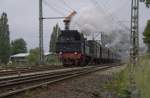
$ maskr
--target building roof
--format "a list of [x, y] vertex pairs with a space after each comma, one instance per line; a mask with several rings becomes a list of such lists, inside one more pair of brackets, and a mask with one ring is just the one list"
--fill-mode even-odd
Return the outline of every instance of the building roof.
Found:
[[45, 52], [44, 55], [46, 56], [52, 54], [49, 52]]
[[[26, 57], [30, 54], [28, 53], [21, 53], [17, 54], [10, 56], [11, 58], [14, 57]], [[47, 56], [55, 53], [49, 52], [45, 52], [44, 55]]]
[[54, 52], [45, 52], [44, 54], [45, 56], [55, 54]]
[[10, 57], [26, 57], [30, 54], [28, 53], [21, 53], [13, 55]]

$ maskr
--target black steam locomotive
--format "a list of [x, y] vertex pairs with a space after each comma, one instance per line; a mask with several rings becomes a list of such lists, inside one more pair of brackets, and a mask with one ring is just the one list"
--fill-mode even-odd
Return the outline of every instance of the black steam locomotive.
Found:
[[109, 49], [101, 45], [97, 42], [94, 40], [86, 40], [83, 35], [76, 30], [62, 30], [60, 35], [58, 36], [58, 40], [56, 44], [56, 52], [61, 60], [64, 66], [84, 66], [89, 64], [90, 63], [98, 64], [105, 63], [109, 63], [116, 62], [120, 61], [120, 56], [117, 54], [113, 52]]

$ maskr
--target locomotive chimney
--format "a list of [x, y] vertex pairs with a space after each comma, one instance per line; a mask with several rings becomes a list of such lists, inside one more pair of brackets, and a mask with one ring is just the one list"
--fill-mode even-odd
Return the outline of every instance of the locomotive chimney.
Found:
[[65, 30], [69, 30], [70, 24], [70, 20], [64, 20]]
[[76, 16], [74, 15], [78, 12], [74, 11], [72, 12], [66, 17], [65, 17], [64, 21], [63, 21], [65, 26], [65, 30], [69, 30], [70, 26], [70, 23], [73, 17], [74, 16]]

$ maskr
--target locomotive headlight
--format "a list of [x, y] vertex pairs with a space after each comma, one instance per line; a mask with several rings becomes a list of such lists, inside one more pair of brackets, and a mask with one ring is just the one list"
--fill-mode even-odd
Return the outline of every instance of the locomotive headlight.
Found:
[[75, 52], [74, 54], [77, 55], [79, 53]]
[[62, 52], [59, 52], [60, 55], [62, 55]]

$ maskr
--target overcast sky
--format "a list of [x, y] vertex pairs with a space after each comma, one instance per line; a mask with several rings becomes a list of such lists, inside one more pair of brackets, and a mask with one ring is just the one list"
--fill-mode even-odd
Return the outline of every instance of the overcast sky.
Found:
[[[5, 12], [8, 14], [8, 20], [10, 28], [10, 34], [11, 40], [13, 40], [17, 38], [24, 38], [27, 43], [29, 49], [36, 47], [38, 47], [38, 4], [38, 0], [0, 0], [0, 13]], [[90, 6], [92, 6], [102, 11], [99, 11], [99, 14], [103, 14], [107, 16], [105, 20], [109, 17], [110, 18], [112, 18], [112, 16], [115, 21], [129, 21], [130, 19], [130, 4], [131, 0], [97, 0], [97, 4], [91, 0], [44, 0], [43, 7], [44, 5], [44, 15], [45, 17], [62, 16], [66, 16], [73, 9], [80, 13], [77, 14], [77, 16], [84, 13], [81, 13], [83, 9], [87, 9], [92, 7]], [[49, 46], [50, 36], [52, 29], [53, 26], [58, 22], [61, 27], [63, 30], [63, 25], [62, 20], [45, 20], [44, 23], [44, 51], [48, 51]], [[145, 27], [147, 19], [149, 19], [150, 17], [150, 9], [145, 8], [144, 4], [140, 4], [140, 33], [142, 33]], [[129, 23], [123, 23], [128, 27], [130, 27]], [[89, 12], [89, 14], [87, 15], [95, 16]], [[100, 22], [101, 21], [95, 20], [96, 21]]]

